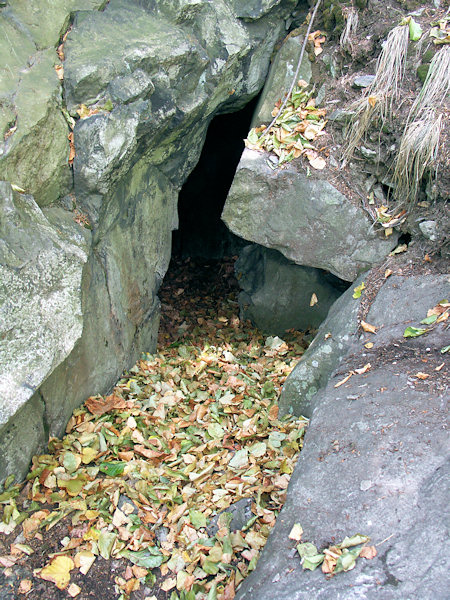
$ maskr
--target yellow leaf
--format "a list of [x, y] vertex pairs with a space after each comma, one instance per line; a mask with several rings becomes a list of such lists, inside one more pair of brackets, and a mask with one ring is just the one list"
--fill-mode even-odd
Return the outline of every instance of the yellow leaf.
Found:
[[377, 327], [368, 323], [363, 320], [361, 320], [361, 326], [364, 331], [376, 334]]
[[318, 303], [318, 299], [316, 294], [314, 293], [313, 293], [310, 300], [310, 307], [312, 307], [316, 304]]
[[87, 464], [91, 462], [97, 456], [98, 452], [99, 451], [92, 449], [94, 448], [86, 447], [82, 449], [82, 460], [83, 464]]
[[377, 97], [372, 95], [368, 97], [368, 102], [371, 107], [374, 108], [377, 102]]
[[40, 578], [50, 581], [56, 584], [57, 587], [62, 590], [66, 588], [70, 581], [70, 572], [75, 566], [73, 560], [67, 556], [57, 556], [50, 564], [43, 568], [39, 574]]
[[296, 541], [300, 541], [303, 533], [303, 529], [299, 523], [295, 523], [291, 530], [291, 531], [289, 535], [289, 539], [295, 540]]
[[68, 588], [67, 593], [73, 598], [77, 596], [81, 592], [81, 588], [77, 585], [74, 583], [72, 583]]
[[375, 345], [371, 342], [367, 342], [369, 343], [364, 344], [365, 348], [370, 349]]
[[391, 274], [392, 276], [393, 271], [390, 269], [386, 269], [385, 273], [384, 274], [385, 279], [387, 279]]

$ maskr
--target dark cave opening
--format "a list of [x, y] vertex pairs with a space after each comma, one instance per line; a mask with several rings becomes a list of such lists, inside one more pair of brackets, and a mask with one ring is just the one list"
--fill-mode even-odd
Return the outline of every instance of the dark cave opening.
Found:
[[217, 116], [211, 121], [199, 161], [180, 191], [178, 203], [179, 227], [172, 235], [172, 257], [185, 259], [189, 257], [211, 260], [217, 260], [236, 253], [243, 244], [242, 240], [230, 232], [221, 220], [222, 210], [244, 147], [244, 140], [250, 128], [251, 120], [258, 100], [257, 96], [241, 110]]

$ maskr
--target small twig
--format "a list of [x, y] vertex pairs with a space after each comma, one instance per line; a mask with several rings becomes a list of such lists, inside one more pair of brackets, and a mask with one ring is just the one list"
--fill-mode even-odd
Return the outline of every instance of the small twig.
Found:
[[393, 537], [395, 535], [393, 534], [392, 534], [386, 538], [379, 543], [377, 544], [375, 544], [375, 546], [379, 546], [383, 544]]
[[321, 0], [317, 0], [312, 14], [310, 19], [303, 43], [300, 54], [295, 73], [289, 90], [276, 115], [271, 122], [267, 128], [263, 132], [262, 136], [266, 135], [270, 130], [283, 111], [294, 88], [296, 84], [301, 65], [305, 51], [309, 35], [311, 31], [312, 25], [319, 7]]

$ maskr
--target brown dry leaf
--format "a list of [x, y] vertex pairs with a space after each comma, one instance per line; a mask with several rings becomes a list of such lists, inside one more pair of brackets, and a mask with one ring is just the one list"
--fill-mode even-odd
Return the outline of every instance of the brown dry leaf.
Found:
[[352, 370], [347, 376], [336, 384], [335, 383], [334, 387], [337, 388], [344, 384], [353, 376], [354, 372]]
[[371, 364], [369, 363], [363, 366], [363, 367], [359, 369], [355, 369], [355, 373], [359, 374], [363, 374], [367, 372], [371, 368]]
[[76, 154], [74, 142], [74, 136], [73, 132], [68, 133], [69, 145], [69, 157], [68, 159], [69, 165], [72, 165]]
[[305, 153], [308, 159], [309, 163], [314, 169], [319, 170], [323, 170], [326, 165], [326, 160], [319, 156], [317, 152], [313, 150], [307, 150]]
[[19, 594], [26, 594], [31, 590], [32, 586], [32, 581], [28, 579], [22, 579], [20, 583], [18, 590]]
[[419, 379], [424, 380], [430, 377], [430, 374], [429, 374], [422, 372], [417, 372], [415, 375], [415, 377]]
[[361, 550], [360, 554], [359, 556], [367, 559], [368, 560], [372, 559], [377, 555], [377, 551], [375, 547], [376, 546], [364, 546]]
[[125, 401], [122, 397], [115, 394], [108, 395], [104, 398], [100, 396], [92, 396], [87, 399], [85, 403], [86, 408], [94, 415], [100, 416], [115, 409], [123, 408], [127, 407]]
[[401, 253], [406, 252], [408, 248], [407, 244], [400, 244], [388, 255], [392, 256]]
[[386, 279], [390, 276], [392, 275], [393, 271], [390, 269], [386, 269], [385, 273], [384, 274], [385, 279]]
[[63, 65], [55, 65], [55, 69], [58, 79], [62, 81], [64, 78], [64, 69]]
[[376, 334], [377, 327], [368, 323], [363, 320], [362, 319], [360, 323], [362, 328], [365, 332]]
[[318, 299], [316, 294], [314, 293], [313, 293], [310, 300], [310, 307], [312, 307], [316, 304], [318, 303]]
[[233, 572], [229, 581], [225, 586], [221, 600], [234, 600], [235, 596], [235, 579], [234, 574]]

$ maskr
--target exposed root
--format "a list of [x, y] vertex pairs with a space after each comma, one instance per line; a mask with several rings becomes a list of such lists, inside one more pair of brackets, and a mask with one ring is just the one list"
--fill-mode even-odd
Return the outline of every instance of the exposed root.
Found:
[[343, 156], [345, 160], [350, 159], [356, 147], [367, 131], [372, 121], [379, 119], [383, 122], [391, 115], [393, 106], [399, 99], [401, 86], [405, 71], [409, 34], [409, 29], [407, 25], [399, 25], [390, 32], [378, 60], [374, 82], [364, 91], [364, 96], [350, 108], [355, 112], [346, 133], [347, 138], [347, 146]]

